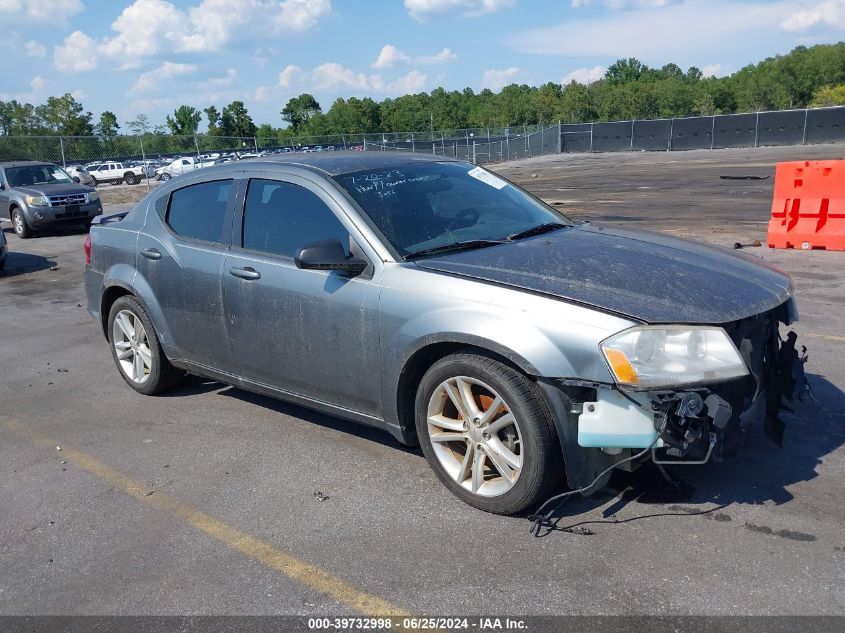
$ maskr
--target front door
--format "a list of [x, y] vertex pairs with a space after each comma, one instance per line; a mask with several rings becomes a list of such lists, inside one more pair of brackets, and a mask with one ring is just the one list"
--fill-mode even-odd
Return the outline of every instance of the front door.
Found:
[[249, 380], [362, 413], [377, 415], [380, 407], [380, 381], [378, 369], [378, 308], [379, 290], [372, 263], [362, 275], [354, 277], [335, 271], [298, 270], [293, 259], [298, 248], [317, 241], [335, 238], [359, 256], [366, 254], [350, 234], [351, 225], [335, 199], [319, 186], [294, 176], [283, 179], [252, 177], [238, 207], [242, 212], [240, 227], [236, 219], [232, 249], [226, 257], [223, 276], [223, 287], [233, 354], [244, 377]]

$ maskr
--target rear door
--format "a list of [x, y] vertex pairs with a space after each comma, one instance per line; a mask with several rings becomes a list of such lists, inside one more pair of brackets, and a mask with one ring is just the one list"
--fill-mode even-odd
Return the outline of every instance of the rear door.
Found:
[[[365, 414], [380, 415], [380, 401], [378, 317], [379, 288], [377, 278], [381, 269], [374, 264], [376, 258], [329, 190], [300, 177], [262, 174], [246, 172], [236, 207], [233, 247], [226, 258], [223, 274], [223, 287], [233, 354], [243, 376], [249, 380]], [[354, 277], [335, 271], [301, 270], [293, 263], [296, 249], [314, 242], [333, 238], [340, 240], [347, 250], [372, 262], [365, 273]]]
[[160, 199], [148, 210], [144, 231], [139, 235], [137, 243], [138, 271], [149, 286], [163, 313], [172, 346], [176, 348], [178, 358], [223, 371], [231, 370], [231, 358], [222, 300], [221, 271], [231, 238], [232, 208], [239, 179], [221, 176], [215, 179], [201, 182], [190, 182]]

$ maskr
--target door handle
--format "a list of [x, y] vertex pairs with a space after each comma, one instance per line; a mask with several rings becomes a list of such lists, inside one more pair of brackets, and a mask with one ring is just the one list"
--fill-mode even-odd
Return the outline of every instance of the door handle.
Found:
[[149, 259], [154, 260], [161, 259], [162, 255], [161, 252], [154, 248], [145, 248], [140, 251], [142, 256]]
[[234, 267], [230, 268], [230, 274], [236, 277], [247, 280], [255, 280], [260, 279], [261, 273], [255, 270], [254, 268], [248, 266], [243, 268], [239, 267]]

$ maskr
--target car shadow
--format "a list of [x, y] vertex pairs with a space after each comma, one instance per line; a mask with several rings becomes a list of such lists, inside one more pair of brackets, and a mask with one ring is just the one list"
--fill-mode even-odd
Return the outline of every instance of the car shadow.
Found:
[[388, 431], [345, 420], [304, 407], [265, 396], [189, 374], [180, 386], [161, 394], [159, 397], [180, 397], [203, 394], [217, 391], [219, 395], [229, 397], [285, 415], [293, 417], [334, 430], [407, 452], [422, 455], [418, 448], [403, 446]]
[[[696, 466], [666, 466], [669, 482], [654, 463], [648, 462], [632, 472], [616, 471], [607, 486], [589, 498], [574, 495], [560, 505], [536, 534], [543, 536], [555, 531], [590, 533], [590, 525], [624, 523], [662, 516], [708, 515], [717, 520], [730, 521], [730, 516], [723, 509], [735, 504], [759, 505], [773, 503], [778, 506], [789, 502], [794, 498], [789, 488], [798, 483], [811, 480], [818, 476], [816, 469], [824, 457], [845, 444], [845, 393], [821, 375], [807, 374], [815, 400], [809, 398], [791, 403], [792, 413], [785, 411], [780, 415], [787, 425], [782, 450], [770, 441], [759, 428], [751, 429], [743, 446], [732, 460]], [[656, 512], [648, 511], [636, 516], [617, 517], [625, 509], [641, 510], [652, 505]], [[578, 516], [601, 508], [601, 519], [577, 520]]]
[[56, 263], [53, 259], [43, 256], [26, 253], [17, 252], [13, 250], [14, 242], [12, 242], [8, 251], [5, 267], [0, 272], [0, 278], [7, 278], [52, 268]]

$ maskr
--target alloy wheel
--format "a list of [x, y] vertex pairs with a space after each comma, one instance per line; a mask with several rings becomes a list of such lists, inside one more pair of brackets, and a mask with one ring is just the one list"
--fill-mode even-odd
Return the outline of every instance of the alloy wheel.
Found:
[[118, 364], [125, 375], [134, 383], [143, 384], [149, 379], [152, 368], [152, 354], [150, 349], [148, 336], [140, 318], [130, 310], [121, 310], [115, 317], [112, 328], [112, 340]]
[[450, 477], [469, 492], [484, 497], [491, 497], [505, 494], [515, 485], [523, 466], [522, 438], [518, 422], [507, 403], [492, 387], [477, 379], [465, 376], [456, 376], [443, 381], [434, 391], [429, 401], [427, 413], [427, 428], [433, 451], [440, 464]]

